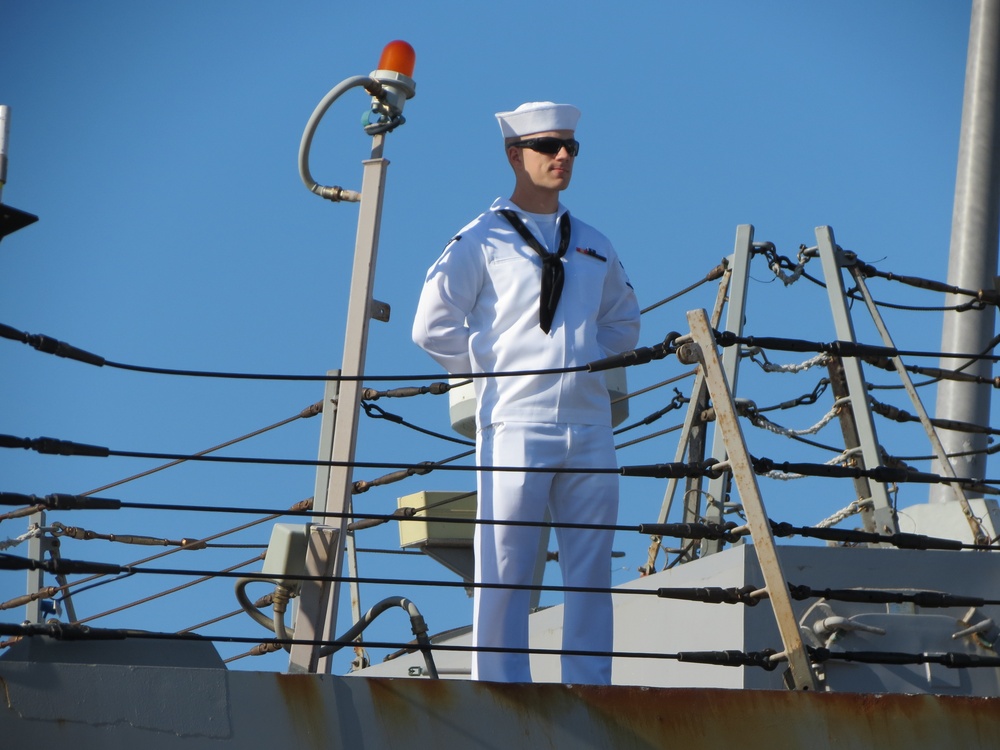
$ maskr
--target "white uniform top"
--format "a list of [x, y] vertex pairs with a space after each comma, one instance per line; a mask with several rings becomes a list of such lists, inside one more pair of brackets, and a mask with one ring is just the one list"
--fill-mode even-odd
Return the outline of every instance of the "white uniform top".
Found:
[[[507, 200], [497, 199], [489, 210], [462, 229], [427, 273], [413, 326], [413, 340], [450, 373], [471, 373], [550, 369], [577, 366], [634, 348], [639, 336], [639, 307], [629, 280], [608, 238], [571, 214], [571, 241], [564, 259], [565, 283], [549, 334], [539, 327], [539, 303], [542, 263], [537, 253], [526, 244], [498, 209], [516, 210], [532, 234], [552, 253], [556, 250], [528, 214]], [[611, 425], [610, 404], [603, 373], [573, 373], [476, 379], [478, 428], [502, 421]], [[560, 203], [558, 216], [567, 209]]]

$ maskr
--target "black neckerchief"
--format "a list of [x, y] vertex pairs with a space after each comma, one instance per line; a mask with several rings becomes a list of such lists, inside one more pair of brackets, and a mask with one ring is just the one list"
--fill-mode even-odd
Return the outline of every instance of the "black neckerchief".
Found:
[[564, 270], [561, 260], [568, 250], [571, 231], [569, 213], [565, 212], [560, 219], [559, 224], [560, 241], [557, 253], [550, 253], [540, 244], [516, 213], [509, 209], [501, 209], [497, 212], [504, 216], [530, 247], [541, 257], [543, 265], [542, 270], [539, 312], [539, 325], [545, 333], [549, 332], [564, 284]]

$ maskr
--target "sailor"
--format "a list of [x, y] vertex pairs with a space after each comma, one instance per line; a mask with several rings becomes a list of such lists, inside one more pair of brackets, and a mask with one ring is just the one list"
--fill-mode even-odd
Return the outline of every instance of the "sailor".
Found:
[[[581, 111], [567, 103], [531, 102], [497, 115], [515, 182], [510, 199], [500, 199], [456, 235], [427, 273], [413, 325], [413, 340], [451, 374], [567, 369], [635, 348], [639, 332], [639, 309], [634, 291], [611, 243], [603, 234], [570, 214], [558, 198], [569, 185], [580, 146], [574, 135]], [[478, 517], [483, 520], [541, 522], [548, 508], [554, 525], [565, 586], [599, 590], [564, 594], [563, 650], [609, 653], [612, 649], [613, 614], [610, 588], [613, 530], [563, 528], [561, 522], [613, 526], [618, 514], [618, 481], [615, 473], [586, 473], [586, 469], [615, 467], [609, 394], [602, 373], [562, 372], [477, 378], [477, 462], [480, 467], [540, 467], [552, 472], [480, 471], [478, 477]], [[472, 679], [525, 683], [531, 680], [528, 654], [501, 651], [527, 648], [530, 590], [474, 589]], [[539, 526], [478, 524], [475, 535], [476, 582], [488, 584], [530, 585], [540, 540]], [[562, 655], [563, 683], [610, 684], [611, 656]]]

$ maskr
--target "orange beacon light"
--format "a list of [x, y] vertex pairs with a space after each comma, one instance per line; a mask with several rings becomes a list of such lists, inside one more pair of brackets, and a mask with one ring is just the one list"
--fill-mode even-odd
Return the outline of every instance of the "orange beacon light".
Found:
[[[415, 63], [415, 53], [411, 45], [401, 40], [395, 40], [388, 43], [383, 50], [377, 69], [370, 74], [371, 78], [383, 87], [383, 92], [373, 97], [371, 105], [372, 112], [365, 130], [372, 132], [390, 130], [405, 121], [401, 114], [406, 100], [413, 97], [415, 93], [415, 82], [411, 77]], [[377, 118], [377, 123], [371, 120], [372, 114]]]
[[378, 65], [378, 71], [392, 71], [412, 79], [415, 63], [415, 52], [412, 46], [401, 40], [395, 40], [388, 43], [383, 50]]

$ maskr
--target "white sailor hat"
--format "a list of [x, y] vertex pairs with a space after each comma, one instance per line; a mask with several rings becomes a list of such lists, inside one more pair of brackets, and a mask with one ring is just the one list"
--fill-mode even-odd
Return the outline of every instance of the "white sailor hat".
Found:
[[561, 104], [545, 101], [543, 102], [530, 102], [521, 105], [512, 111], [496, 113], [504, 139], [518, 137], [546, 131], [565, 130], [575, 130], [577, 122], [581, 114], [580, 110], [570, 104]]

